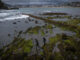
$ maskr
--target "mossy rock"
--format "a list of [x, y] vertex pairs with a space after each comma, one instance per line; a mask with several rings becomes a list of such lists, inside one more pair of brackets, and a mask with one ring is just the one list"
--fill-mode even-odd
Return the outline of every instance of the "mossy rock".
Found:
[[40, 32], [42, 36], [45, 36], [45, 33], [43, 29], [42, 28]]
[[[19, 37], [21, 38], [17, 37], [19, 38], [15, 37], [17, 38], [13, 40], [17, 40], [16, 39], [18, 40], [11, 43], [11, 44], [7, 46], [8, 48], [4, 53], [4, 49], [7, 47], [4, 48], [2, 52], [3, 52], [0, 57], [6, 59], [8, 55], [11, 59], [11, 57], [13, 54], [14, 53], [16, 57], [16, 54], [21, 54], [21, 55], [25, 53], [30, 53], [33, 46], [32, 39], [27, 40], [23, 38]], [[16, 46], [15, 44], [16, 42]]]
[[46, 25], [45, 28], [48, 29], [52, 29], [53, 27], [53, 25], [49, 24], [50, 25]]
[[50, 37], [49, 40], [49, 44], [55, 43], [54, 44], [61, 40], [62, 39], [60, 35], [56, 35], [55, 37]]
[[29, 28], [25, 33], [34, 34], [38, 34], [40, 29], [42, 28], [39, 26], [37, 26], [33, 28]]
[[53, 34], [53, 29], [51, 29], [49, 30], [50, 34]]
[[54, 55], [54, 60], [64, 60], [64, 58], [61, 54], [60, 52], [55, 52]]

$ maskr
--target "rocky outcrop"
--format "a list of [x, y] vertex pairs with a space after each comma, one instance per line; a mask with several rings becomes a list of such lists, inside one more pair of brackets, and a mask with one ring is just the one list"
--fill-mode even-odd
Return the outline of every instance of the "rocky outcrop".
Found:
[[5, 5], [7, 4], [5, 4], [0, 0], [0, 9], [7, 9], [9, 8]]

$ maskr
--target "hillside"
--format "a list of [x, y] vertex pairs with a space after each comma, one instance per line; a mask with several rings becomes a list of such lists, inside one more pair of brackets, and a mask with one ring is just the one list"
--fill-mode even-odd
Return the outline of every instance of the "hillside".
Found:
[[5, 5], [7, 4], [5, 4], [0, 0], [0, 9], [7, 9], [9, 8]]
[[72, 2], [70, 3], [66, 4], [69, 6], [77, 7], [80, 7], [80, 2]]

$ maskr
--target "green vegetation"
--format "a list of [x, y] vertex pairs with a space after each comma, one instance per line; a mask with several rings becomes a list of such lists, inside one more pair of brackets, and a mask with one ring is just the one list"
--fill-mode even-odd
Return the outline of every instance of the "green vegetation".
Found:
[[44, 30], [43, 29], [40, 31], [42, 36], [46, 35], [45, 34]]
[[[28, 55], [26, 54], [29, 54], [30, 53], [33, 46], [32, 40], [30, 39], [31, 40], [26, 40], [23, 38], [19, 37], [15, 37], [12, 43], [4, 47], [0, 52], [0, 56], [2, 60], [6, 60], [4, 59], [9, 60], [13, 59], [14, 60], [13, 58], [17, 57], [21, 55], [21, 57], [25, 58], [24, 57]], [[25, 56], [23, 56], [23, 55], [24, 55]]]
[[[80, 60], [80, 34], [79, 36], [80, 32], [80, 26], [78, 24], [80, 23], [79, 19], [71, 19], [65, 22], [61, 21], [53, 21], [49, 19], [52, 19], [52, 17], [45, 18], [39, 17], [32, 15], [30, 15], [31, 17], [45, 21], [45, 25], [41, 26], [39, 26], [31, 27], [24, 32], [22, 31], [18, 32], [18, 34], [16, 38], [15, 36], [13, 42], [6, 46], [1, 49], [0, 50], [0, 56], [1, 60]], [[63, 30], [67, 30], [75, 32], [76, 34], [75, 36], [71, 35], [73, 36], [69, 36], [63, 33], [61, 34], [57, 34], [54, 36], [50, 36], [50, 37], [46, 39], [46, 37], [45, 37], [47, 33], [54, 34], [54, 32], [53, 32], [55, 27], [53, 27], [53, 23], [56, 27], [60, 27]], [[35, 36], [39, 34], [41, 34], [41, 38], [42, 38], [44, 39], [40, 40], [44, 42], [40, 44], [44, 44], [41, 47], [39, 42], [37, 37], [36, 39], [34, 36], [34, 40], [32, 36], [31, 39], [27, 40], [26, 39], [21, 37], [21, 34], [24, 34], [22, 33], [26, 34], [30, 34], [30, 35], [34, 34]], [[65, 15], [62, 17], [58, 17], [61, 18], [71, 18], [71, 17], [64, 13], [47, 13], [42, 15]], [[32, 41], [32, 40], [36, 42], [35, 43], [33, 42]], [[10, 34], [7, 35], [10, 36]], [[48, 39], [48, 43], [47, 41]]]
[[[35, 35], [39, 34], [39, 31], [43, 37], [45, 34], [45, 30], [44, 32], [45, 28], [47, 31], [47, 29], [53, 29], [53, 26], [50, 24], [47, 25], [42, 26], [38, 26], [31, 28], [27, 29], [24, 33], [25, 34], [29, 33], [30, 34], [35, 34]], [[50, 30], [50, 34], [51, 33], [53, 32]]]
[[[80, 46], [80, 44], [79, 43], [80, 41], [76, 41], [76, 39], [75, 38], [73, 38], [73, 36], [71, 37], [70, 36], [65, 36], [67, 38], [64, 40], [64, 35], [63, 34], [62, 35], [56, 35], [55, 37], [52, 37], [50, 38], [50, 42], [48, 44], [46, 44], [46, 46], [44, 46], [45, 49], [44, 48], [46, 55], [48, 55], [48, 57], [46, 57], [46, 59], [50, 60], [51, 58], [53, 58], [53, 60], [57, 60], [58, 59], [58, 60], [68, 60], [68, 59], [75, 60], [75, 57], [77, 57], [78, 60], [80, 59], [79, 57], [80, 56], [79, 50], [80, 50], [79, 46]], [[59, 52], [54, 52], [54, 54], [52, 52], [54, 50], [55, 44], [57, 44], [59, 42], [58, 47], [60, 51]], [[52, 55], [53, 57], [51, 57]], [[51, 55], [49, 56], [49, 55]], [[49, 57], [49, 59], [48, 58]], [[70, 57], [69, 56], [70, 56]]]
[[[0, 51], [0, 57], [2, 60], [6, 60], [4, 59], [9, 60], [15, 60], [17, 57], [17, 60], [26, 60], [24, 59], [31, 60], [41, 60], [42, 59], [49, 60], [53, 59], [51, 60], [58, 60], [56, 59], [61, 60], [65, 60], [70, 59], [75, 60], [74, 56], [75, 58], [76, 56], [78, 60], [80, 59], [79, 55], [80, 56], [79, 50], [80, 52], [80, 47], [79, 49], [80, 44], [80, 40], [74, 39], [76, 38], [72, 36], [68, 36], [64, 34], [57, 34], [56, 36], [52, 37], [49, 38], [49, 42], [42, 46], [40, 49], [44, 50], [40, 52], [37, 52], [37, 55], [36, 53], [32, 55], [28, 55], [31, 51], [32, 47], [34, 46], [32, 42], [32, 39], [26, 40], [23, 38], [19, 37], [15, 37], [12, 43], [6, 46], [2, 49]], [[56, 43], [57, 45], [56, 49], [57, 47], [59, 50], [57, 53], [56, 50], [54, 50], [55, 48], [55, 47]], [[39, 47], [38, 45], [37, 47]], [[37, 49], [36, 51], [38, 51]], [[53, 52], [54, 51], [54, 54]], [[38, 55], [39, 54], [41, 55]]]
[[30, 34], [38, 34], [40, 29], [42, 28], [39, 26], [37, 26], [33, 28], [29, 28], [26, 32]]
[[71, 25], [78, 25], [80, 23], [80, 19], [71, 19], [73, 20], [68, 20], [67, 23]]
[[53, 29], [51, 29], [49, 31], [51, 35], [53, 33]]
[[[30, 15], [31, 17], [42, 20], [48, 23], [53, 24], [58, 27], [63, 28], [63, 29], [75, 32], [77, 37], [80, 37], [79, 32], [80, 34], [80, 26], [74, 24], [74, 20], [73, 22], [71, 21], [66, 22], [60, 21], [56, 21], [50, 20], [46, 18], [39, 17], [32, 15]], [[80, 22], [78, 20], [78, 22], [76, 24]], [[76, 19], [75, 21], [77, 21]]]
[[53, 29], [53, 25], [49, 24], [44, 27], [47, 29]]
[[67, 13], [54, 13], [50, 12], [52, 13], [44, 13], [41, 15], [67, 15]]
[[65, 16], [59, 16], [51, 17], [47, 17], [47, 19], [61, 19], [66, 18], [70, 19], [72, 17], [67, 15]]
[[60, 38], [57, 34], [56, 37], [50, 37], [49, 40], [50, 40], [49, 44], [54, 44], [58, 42]]

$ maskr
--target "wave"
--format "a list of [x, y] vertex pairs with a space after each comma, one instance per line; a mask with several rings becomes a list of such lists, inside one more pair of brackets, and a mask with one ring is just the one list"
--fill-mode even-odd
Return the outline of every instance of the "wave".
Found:
[[25, 19], [29, 17], [28, 15], [22, 15], [22, 13], [18, 11], [2, 11], [0, 14], [0, 21], [3, 21], [10, 20], [8, 21], [12, 20], [21, 19]]
[[29, 17], [28, 15], [14, 15], [16, 16], [5, 17], [7, 18], [0, 19], [0, 21], [12, 20], [21, 19], [25, 19]]
[[47, 11], [43, 11], [43, 13], [47, 13], [45, 12], [49, 13], [53, 11], [45, 10]]
[[10, 15], [9, 13], [0, 13], [0, 17], [4, 17]]

